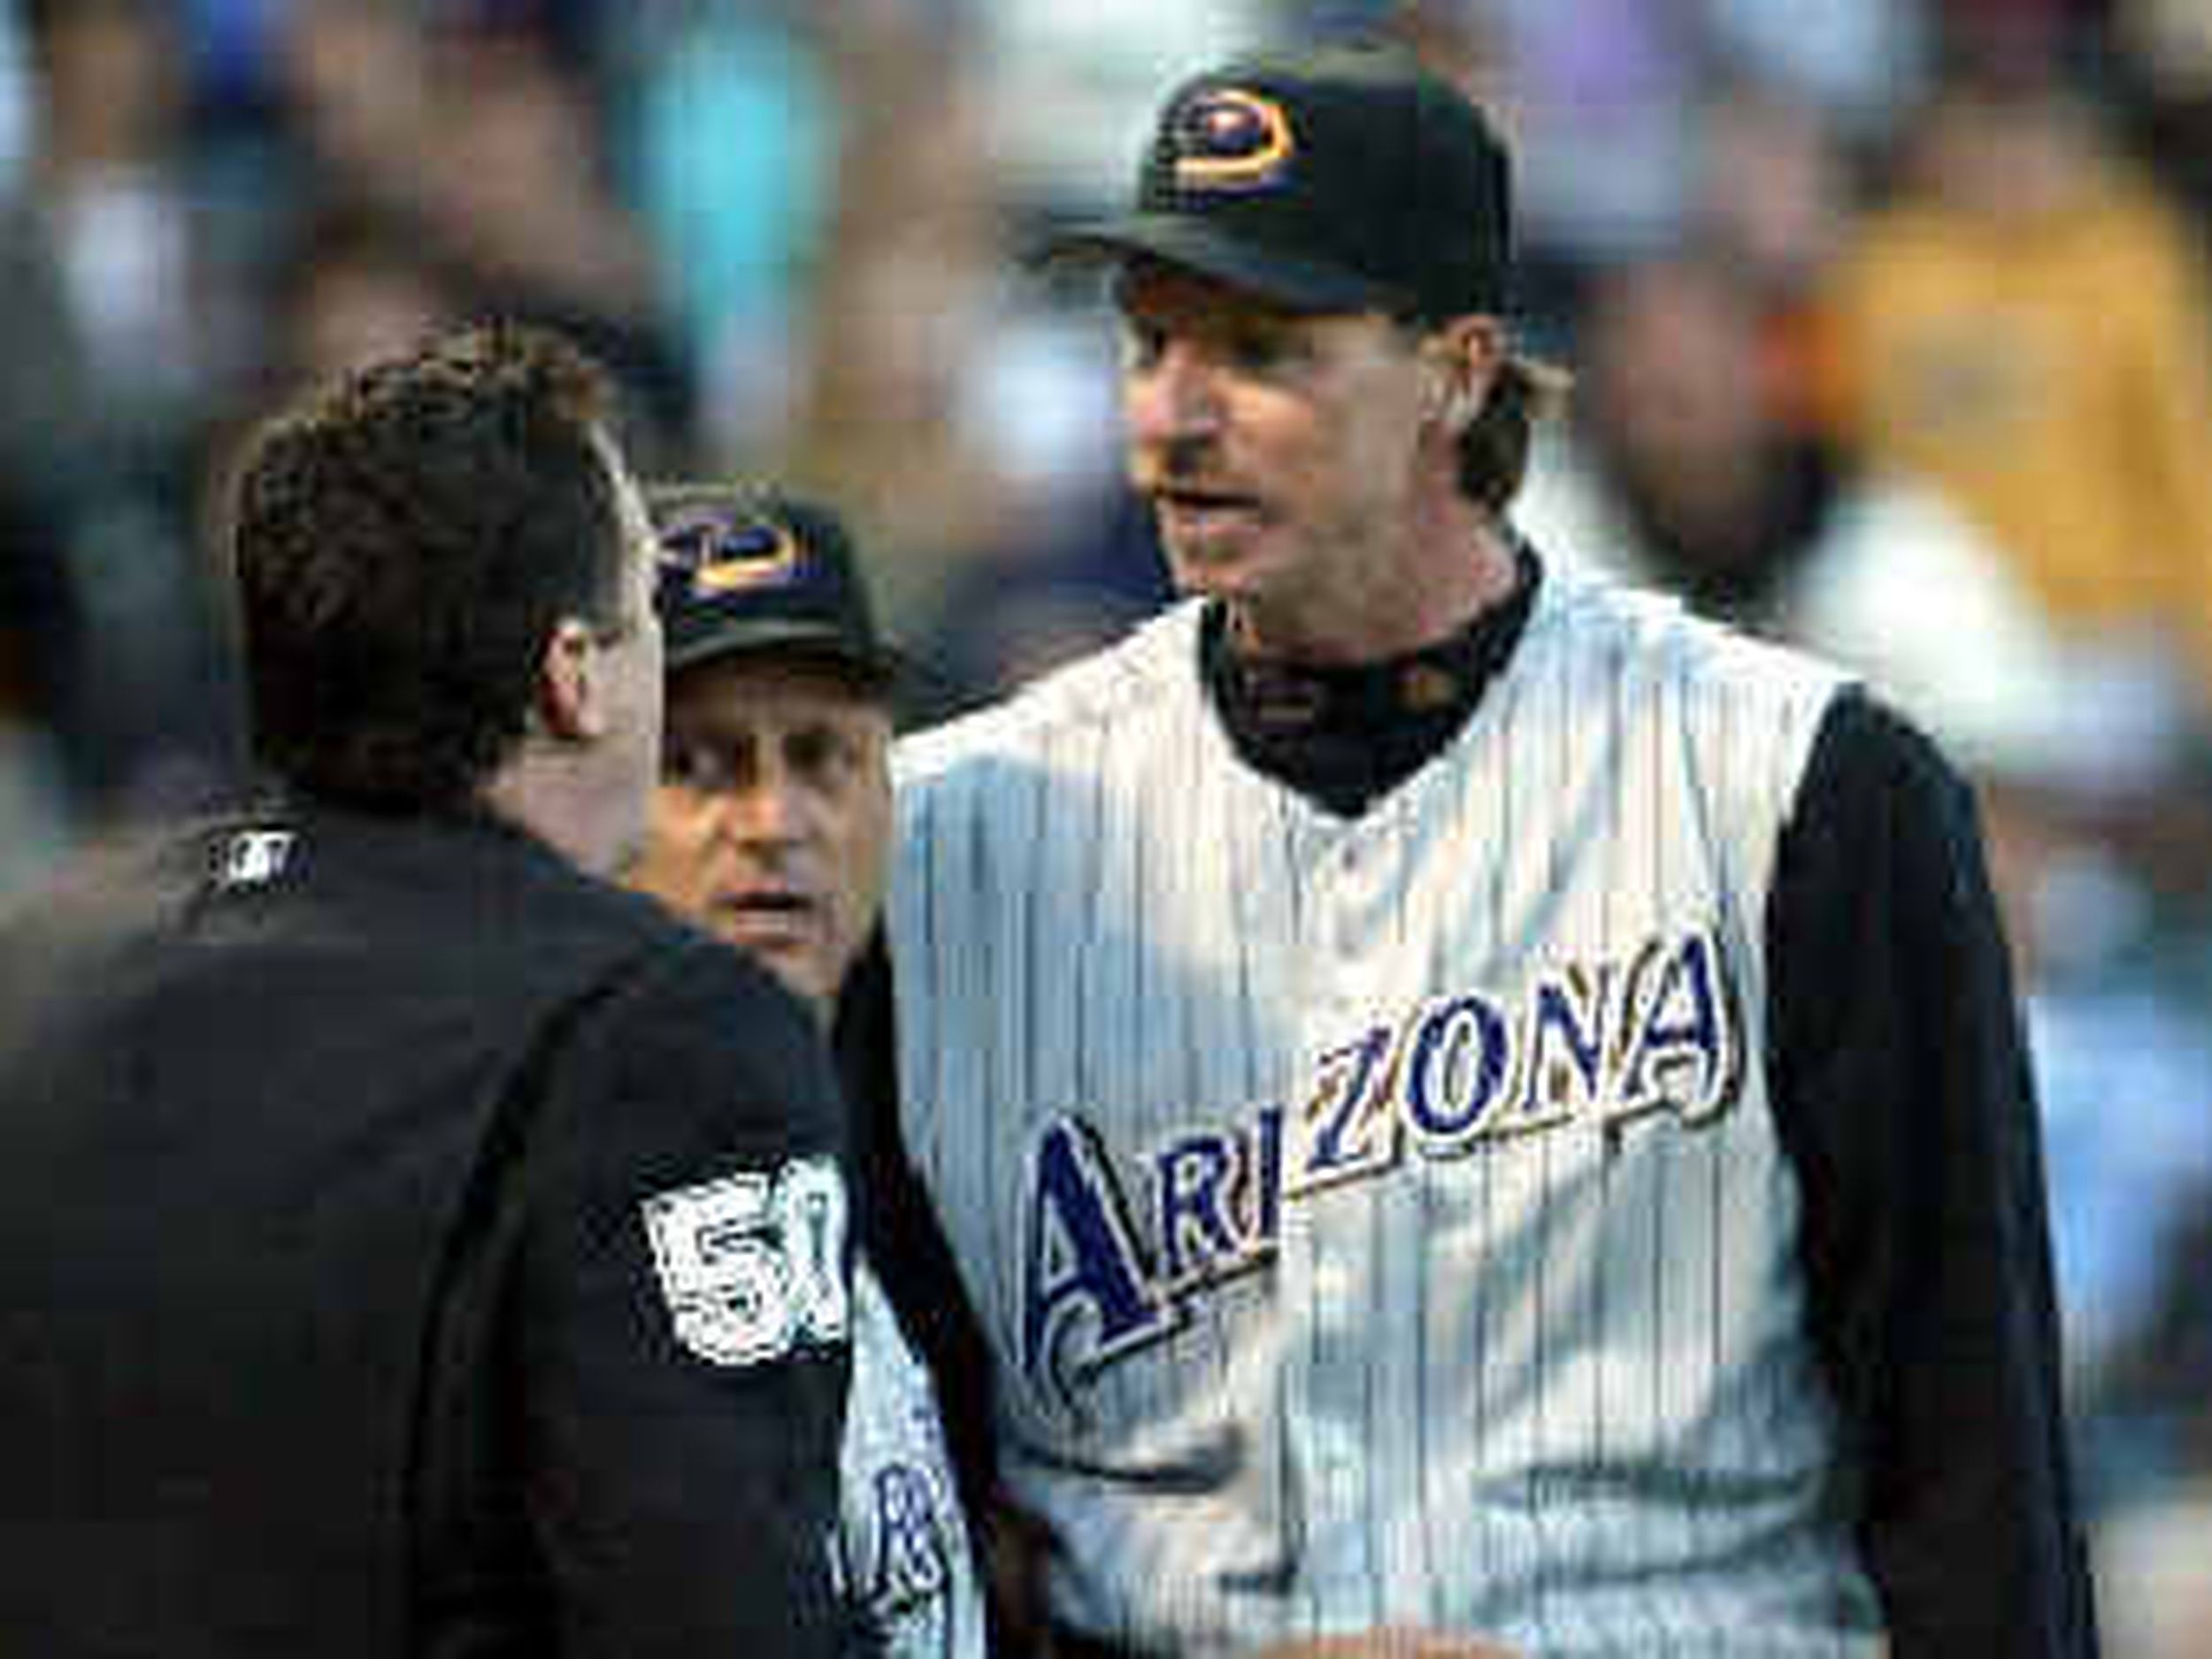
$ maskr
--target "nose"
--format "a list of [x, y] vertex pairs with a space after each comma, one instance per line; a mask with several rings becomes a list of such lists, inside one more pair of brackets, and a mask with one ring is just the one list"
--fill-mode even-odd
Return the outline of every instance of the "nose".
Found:
[[1187, 342], [1171, 341], [1161, 347], [1153, 360], [1132, 372], [1128, 383], [1128, 414], [1133, 433], [1141, 443], [1174, 443], [1210, 437], [1217, 432], [1222, 418], [1222, 403], [1213, 366]]
[[790, 776], [780, 764], [771, 761], [740, 787], [730, 790], [721, 799], [721, 833], [736, 844], [759, 850], [786, 848], [799, 840], [801, 812]]

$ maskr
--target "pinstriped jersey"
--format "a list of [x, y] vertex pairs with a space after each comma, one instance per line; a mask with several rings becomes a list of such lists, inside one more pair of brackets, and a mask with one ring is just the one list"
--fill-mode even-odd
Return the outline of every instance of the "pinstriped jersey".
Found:
[[986, 1648], [983, 1603], [929, 1373], [908, 1342], [872, 1268], [864, 1260], [855, 1264], [852, 1292], [853, 1359], [840, 1463], [843, 1495], [835, 1565], [842, 1591], [855, 1609], [864, 1651], [894, 1659], [981, 1659]]
[[1762, 927], [1777, 840], [1836, 677], [1812, 662], [1694, 622], [1664, 601], [1548, 578], [1517, 652], [1451, 744], [1356, 818], [1340, 818], [1241, 763], [1214, 715], [1198, 670], [1201, 605], [1189, 603], [1003, 706], [904, 741], [897, 754], [902, 835], [891, 901], [905, 1132], [997, 1357], [1002, 1471], [1013, 1494], [1059, 1530], [1056, 1614], [1096, 1636], [1189, 1653], [1236, 1652], [1279, 1635], [1406, 1624], [1481, 1632], [1542, 1655], [1831, 1655], [1866, 1650], [1880, 1616], [1847, 1540], [1853, 1479], [1807, 1339], [1796, 1251], [1797, 1190], [1766, 1099]]

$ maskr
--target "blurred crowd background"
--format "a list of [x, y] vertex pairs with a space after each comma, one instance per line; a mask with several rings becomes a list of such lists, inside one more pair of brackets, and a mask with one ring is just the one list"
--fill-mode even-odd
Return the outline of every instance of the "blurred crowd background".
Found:
[[1165, 590], [1148, 526], [1118, 480], [1111, 329], [1094, 293], [1044, 280], [1020, 257], [1042, 230], [1118, 199], [1162, 91], [1228, 48], [1355, 30], [1397, 32], [1492, 104], [1521, 153], [1521, 338], [1578, 377], [1571, 414], [1545, 436], [1519, 520], [1550, 560], [1597, 564], [1854, 664], [1940, 737], [1979, 787], [2040, 1072], [2072, 1399], [2113, 1654], [2127, 1659], [2212, 1655], [2212, 0], [0, 0], [0, 902], [90, 833], [214, 796], [242, 774], [220, 563], [222, 480], [242, 428], [288, 388], [467, 317], [512, 314], [566, 328], [617, 370], [631, 440], [649, 476], [776, 476], [830, 495], [854, 521], [892, 626], [935, 671], [905, 718], [926, 721], [1013, 683], [1157, 606]]

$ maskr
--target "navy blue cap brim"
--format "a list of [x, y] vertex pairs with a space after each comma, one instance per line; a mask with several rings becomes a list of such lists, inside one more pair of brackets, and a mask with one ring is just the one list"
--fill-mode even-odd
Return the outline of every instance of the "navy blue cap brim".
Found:
[[1052, 236], [1035, 254], [1033, 262], [1043, 267], [1123, 263], [1133, 257], [1148, 257], [1246, 290], [1291, 309], [1318, 312], [1378, 311], [1394, 313], [1409, 304], [1409, 296], [1339, 266], [1297, 258], [1225, 233], [1221, 227], [1184, 215], [1140, 212], [1115, 219], [1075, 225]]
[[759, 617], [722, 622], [681, 641], [671, 636], [665, 649], [665, 670], [670, 675], [700, 664], [726, 659], [774, 656], [803, 658], [834, 666], [870, 689], [886, 689], [907, 678], [912, 666], [903, 655], [884, 647], [872, 652], [858, 649], [849, 636], [835, 628], [801, 619]]

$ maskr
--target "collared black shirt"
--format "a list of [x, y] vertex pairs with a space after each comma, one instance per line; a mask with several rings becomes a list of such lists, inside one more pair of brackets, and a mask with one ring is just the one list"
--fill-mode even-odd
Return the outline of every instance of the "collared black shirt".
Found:
[[[764, 972], [642, 899], [580, 876], [546, 847], [488, 819], [414, 820], [285, 804], [177, 831], [105, 860], [0, 933], [0, 1630], [12, 1654], [355, 1659], [835, 1654], [846, 1635], [827, 1564], [848, 1350], [829, 1314], [780, 1324], [720, 1264], [791, 1246], [759, 1211], [714, 1202], [732, 1183], [769, 1194], [784, 1171], [841, 1169], [847, 1155], [842, 1102], [811, 1020]], [[842, 1278], [833, 1233], [813, 1284]]]

